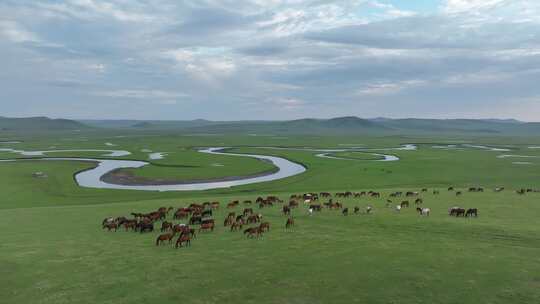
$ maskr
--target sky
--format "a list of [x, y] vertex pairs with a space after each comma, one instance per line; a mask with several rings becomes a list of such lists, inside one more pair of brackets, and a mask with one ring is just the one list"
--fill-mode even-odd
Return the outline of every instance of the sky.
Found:
[[0, 0], [0, 116], [14, 117], [43, 116], [79, 119], [147, 119], [182, 120], [202, 118], [216, 120], [323, 118], [342, 116], [376, 117], [461, 118], [514, 118], [526, 121], [540, 121], [540, 0], [335, 0], [64, 0]]

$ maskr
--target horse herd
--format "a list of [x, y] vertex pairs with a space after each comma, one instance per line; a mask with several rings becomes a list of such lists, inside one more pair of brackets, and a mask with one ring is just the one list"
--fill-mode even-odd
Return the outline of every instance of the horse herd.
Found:
[[[173, 207], [160, 207], [158, 210], [147, 213], [131, 213], [132, 218], [128, 218], [123, 216], [105, 218], [102, 223], [102, 228], [111, 231], [123, 228], [127, 231], [132, 231], [142, 233], [154, 231], [156, 223], [161, 222], [160, 230], [161, 234], [156, 238], [155, 245], [158, 246], [164, 243], [172, 244], [174, 237], [178, 235], [175, 244], [175, 248], [190, 246], [192, 240], [196, 237], [198, 233], [213, 232], [216, 226], [216, 220], [213, 216], [214, 212], [220, 208], [220, 202], [206, 202], [202, 204], [193, 203], [186, 207], [181, 207], [175, 210]], [[240, 201], [236, 200], [227, 204], [226, 208], [230, 210], [227, 216], [224, 220], [224, 226], [229, 228], [231, 232], [240, 231], [248, 238], [259, 238], [265, 233], [270, 231], [270, 223], [263, 221], [263, 215], [260, 213], [255, 213], [252, 207], [247, 207], [253, 202], [246, 200], [242, 203], [247, 206], [238, 214], [233, 209], [240, 205]], [[254, 202], [259, 205], [259, 209], [270, 207], [277, 203], [283, 203], [283, 201], [274, 196], [269, 196], [265, 198], [260, 197]], [[285, 228], [290, 230], [295, 224], [294, 219], [290, 215], [290, 209], [287, 211], [288, 206], [284, 206], [283, 213], [290, 216], [286, 219]], [[166, 220], [172, 212], [172, 220], [184, 220], [188, 223], [176, 223]]]
[[[310, 216], [325, 209], [330, 210], [340, 210], [343, 216], [349, 215], [349, 207], [344, 206], [338, 199], [358, 198], [365, 197], [372, 199], [381, 198], [382, 193], [373, 191], [355, 192], [347, 191], [332, 194], [328, 192], [296, 194], [290, 196], [287, 203], [276, 196], [259, 197], [255, 200], [234, 200], [226, 204], [227, 214], [223, 221], [223, 226], [231, 232], [241, 232], [247, 238], [259, 238], [270, 231], [270, 222], [264, 221], [262, 210], [277, 205], [281, 206], [281, 213], [287, 218], [284, 227], [289, 230], [295, 226], [295, 222], [291, 214], [293, 210], [299, 208], [301, 204], [307, 208], [307, 214]], [[192, 241], [201, 233], [212, 233], [216, 227], [216, 220], [214, 215], [221, 206], [220, 202], [216, 202], [193, 203], [188, 206], [178, 208], [168, 207], [161, 207], [154, 211], [146, 213], [131, 213], [131, 219], [123, 216], [105, 218], [102, 222], [102, 228], [112, 232], [122, 228], [128, 231], [143, 233], [154, 232], [156, 224], [160, 224], [160, 232], [155, 241], [156, 247], [165, 243], [172, 244], [176, 236], [175, 248], [190, 246]], [[420, 196], [428, 191], [427, 187], [418, 191], [398, 191], [390, 193], [386, 201], [386, 207], [394, 207], [398, 213], [404, 208], [409, 208], [413, 201], [420, 216], [429, 216], [431, 212], [430, 208], [423, 207], [424, 199]], [[462, 208], [457, 205], [448, 209], [448, 215], [456, 217], [478, 217], [478, 208]], [[485, 192], [482, 187], [470, 187], [467, 192]], [[371, 214], [374, 206], [368, 205], [363, 210], [362, 214]], [[361, 214], [361, 207], [355, 206], [352, 210], [352, 214]], [[455, 191], [456, 195], [462, 195], [463, 191], [456, 191], [453, 187], [449, 187], [447, 191]], [[522, 194], [535, 191], [522, 189], [516, 192]], [[499, 193], [505, 189], [500, 187], [493, 190]], [[438, 195], [440, 190], [433, 190], [432, 194]], [[258, 210], [254, 211], [253, 205], [258, 206]], [[243, 205], [243, 209], [239, 212], [239, 205]], [[398, 203], [393, 202], [397, 199], [402, 201]], [[173, 221], [183, 221], [183, 223], [177, 223]]]

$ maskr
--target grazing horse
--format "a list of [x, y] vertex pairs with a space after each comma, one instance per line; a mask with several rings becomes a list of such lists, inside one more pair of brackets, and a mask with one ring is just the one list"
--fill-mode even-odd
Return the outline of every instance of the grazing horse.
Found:
[[251, 208], [245, 208], [243, 211], [243, 215], [245, 216], [253, 214], [253, 209]]
[[293, 218], [289, 217], [287, 220], [285, 227], [287, 229], [293, 227], [295, 225], [294, 220]]
[[417, 207], [416, 210], [420, 215], [424, 215], [429, 216], [430, 212], [430, 208], [421, 208]]
[[406, 194], [406, 197], [412, 197], [417, 196], [420, 194], [417, 192], [408, 191]]
[[282, 207], [282, 211], [284, 215], [290, 215], [291, 210], [290, 207], [285, 205], [285, 206]]
[[270, 223], [268, 222], [264, 222], [259, 225], [259, 229], [263, 232], [269, 231], [270, 229]]
[[361, 209], [357, 206], [355, 207], [354, 208], [354, 212], [353, 210], [354, 214], [358, 214], [360, 210]]
[[149, 232], [153, 232], [154, 228], [154, 227], [153, 223], [149, 222], [142, 222], [138, 223], [137, 227], [139, 230], [139, 231], [141, 234], [145, 232], [145, 231]]
[[199, 234], [202, 231], [209, 231], [207, 230], [213, 231], [214, 229], [214, 223], [212, 222], [209, 222], [201, 224], [200, 228], [199, 229]]
[[465, 216], [466, 210], [464, 208], [456, 207], [452, 207], [449, 211], [449, 215], [451, 216], [455, 216], [457, 217], [461, 216]]
[[243, 225], [243, 221], [241, 220], [242, 221], [237, 221], [232, 223], [230, 230], [231, 232], [234, 231], [241, 230]]
[[401, 205], [396, 205], [395, 208], [396, 212], [400, 212], [402, 208]]
[[500, 192], [504, 190], [504, 187], [497, 187], [493, 190], [496, 192]]
[[164, 242], [164, 241], [168, 241], [170, 245], [174, 236], [174, 233], [165, 233], [167, 234], [162, 234], [157, 237], [156, 242], [156, 246], [158, 246]]
[[210, 209], [211, 210], [206, 210], [202, 212], [201, 217], [212, 217], [212, 210]]
[[111, 217], [107, 218], [105, 218], [102, 222], [102, 227], [105, 228], [106, 226], [106, 224], [113, 223], [115, 222], [115, 219]]
[[233, 224], [233, 218], [231, 217], [227, 217], [224, 221], [224, 226], [226, 227]]
[[297, 201], [293, 200], [289, 201], [289, 207], [291, 208], [295, 208], [299, 206], [297, 205], [299, 205]]
[[189, 215], [189, 211], [182, 208], [176, 211], [173, 216], [173, 219], [178, 219], [187, 218]]
[[260, 221], [262, 217], [261, 215], [260, 217], [260, 213], [259, 215], [252, 215], [248, 217], [247, 222], [248, 224], [252, 223], [256, 223], [260, 222]]
[[107, 228], [109, 232], [110, 231], [111, 231], [113, 228], [116, 232], [119, 226], [116, 222], [109, 222], [111, 223], [106, 223], [103, 225], [103, 229]]
[[258, 237], [260, 236], [262, 232], [259, 228], [260, 227], [253, 227], [245, 229], [243, 233], [245, 234], [243, 235], [247, 235], [248, 238]]
[[449, 186], [448, 191], [454, 191], [454, 187], [450, 187]]
[[201, 225], [206, 224], [210, 224], [210, 223], [214, 225], [215, 225], [215, 220], [213, 219], [204, 219], [203, 221], [202, 219]]
[[418, 197], [415, 201], [415, 205], [418, 205], [423, 203], [423, 199], [419, 198]]
[[161, 226], [161, 232], [163, 232], [167, 230], [172, 229], [173, 225], [173, 223], [165, 221], [164, 221]]
[[190, 241], [191, 241], [189, 234], [181, 234], [177, 240], [175, 246], [175, 248], [182, 247], [182, 244], [185, 244], [186, 247], [191, 245]]
[[192, 225], [201, 224], [202, 222], [202, 217], [198, 216], [192, 216], [189, 221], [189, 224]]
[[348, 214], [348, 208], [344, 208], [342, 211], [342, 214], [345, 216], [349, 215]]
[[400, 205], [402, 209], [403, 208], [406, 207], [408, 208], [409, 206], [409, 201], [402, 201]]
[[175, 233], [178, 232], [182, 232], [190, 228], [187, 225], [183, 224], [177, 224], [172, 227], [172, 231]]
[[135, 230], [137, 225], [137, 220], [133, 219], [134, 220], [128, 220], [123, 223], [124, 226], [126, 231], [128, 231], [130, 229]]
[[471, 216], [472, 218], [473, 214], [475, 218], [476, 217], [478, 216], [478, 212], [477, 208], [471, 208], [467, 210], [465, 216], [467, 217]]
[[438, 195], [440, 193], [439, 190], [433, 190], [433, 195]]
[[309, 209], [312, 209], [314, 211], [318, 211], [318, 212], [322, 211], [322, 206], [320, 204], [314, 205], [316, 204], [313, 204], [309, 206]]
[[455, 196], [459, 196], [463, 194], [462, 193], [461, 191], [457, 191], [455, 194], [457, 195]]
[[369, 204], [366, 208], [366, 214], [371, 214], [372, 208], [373, 210], [372, 206], [369, 206]]

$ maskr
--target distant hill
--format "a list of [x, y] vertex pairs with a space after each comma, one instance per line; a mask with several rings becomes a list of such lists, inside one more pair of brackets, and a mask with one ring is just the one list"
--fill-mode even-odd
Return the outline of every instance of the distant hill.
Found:
[[315, 135], [339, 135], [372, 134], [390, 135], [399, 134], [455, 134], [480, 135], [535, 135], [540, 134], [540, 123], [527, 123], [512, 119], [420, 119], [416, 118], [394, 119], [381, 117], [370, 119], [365, 119], [353, 116], [348, 116], [328, 119], [320, 119], [308, 118], [284, 121], [211, 121], [202, 119], [182, 121], [136, 120], [86, 120], [81, 122], [94, 127], [120, 129], [141, 130], [171, 130], [183, 133], [243, 134], [282, 134]]
[[221, 122], [214, 122], [206, 120], [200, 119], [195, 120], [179, 121], [164, 120], [160, 121], [161, 120], [81, 120], [80, 122], [90, 126], [98, 128], [115, 129], [129, 129], [129, 128], [154, 130], [167, 129], [181, 129], [186, 128], [218, 124]]
[[45, 117], [12, 118], [0, 117], [0, 130], [5, 131], [42, 131], [53, 130], [57, 131], [62, 130], [79, 130], [88, 129], [89, 127], [77, 121], [65, 119], [52, 119]]
[[410, 118], [408, 119], [389, 119], [384, 121], [378, 120], [381, 123], [390, 128], [403, 131], [427, 133], [461, 133], [485, 135], [501, 134], [510, 135], [534, 135], [534, 133], [540, 131], [538, 124], [532, 123], [526, 123], [515, 120], [481, 119], [424, 119]]
[[223, 123], [189, 128], [185, 130], [194, 133], [247, 133], [270, 134], [315, 134], [334, 135], [343, 134], [366, 133], [389, 131], [389, 128], [378, 123], [356, 117], [340, 117], [331, 119], [310, 119], [310, 118], [286, 121], [248, 121]]

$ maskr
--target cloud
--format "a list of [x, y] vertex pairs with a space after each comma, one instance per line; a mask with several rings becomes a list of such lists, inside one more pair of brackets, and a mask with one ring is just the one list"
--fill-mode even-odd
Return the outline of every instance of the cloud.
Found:
[[122, 90], [103, 91], [93, 92], [94, 95], [99, 96], [109, 97], [116, 98], [139, 99], [154, 99], [165, 100], [166, 103], [173, 99], [181, 98], [185, 98], [190, 95], [180, 92], [169, 91], [157, 90], [152, 90], [130, 89]]
[[[89, 0], [67, 0], [69, 1], [40, 3], [36, 4], [39, 8], [47, 11], [48, 16], [62, 18], [73, 18], [87, 20], [91, 20], [101, 18], [111, 18], [118, 21], [125, 22], [149, 22], [154, 20], [153, 16], [131, 9], [126, 8], [127, 5], [119, 5], [124, 1], [118, 1], [118, 4], [111, 1]], [[132, 4], [137, 3], [134, 0]]]
[[407, 89], [421, 86], [426, 84], [426, 82], [421, 80], [405, 80], [407, 81], [402, 81], [394, 83], [384, 83], [370, 84], [363, 88], [358, 90], [357, 93], [360, 96], [387, 95], [396, 94], [403, 90]]
[[497, 7], [501, 6], [508, 2], [507, 0], [447, 0], [443, 6], [443, 10], [448, 13], [458, 13], [476, 11], [480, 10], [493, 9]]
[[40, 41], [36, 34], [24, 29], [21, 25], [16, 22], [7, 20], [0, 20], [0, 35], [9, 40], [16, 43], [31, 42], [38, 42]]
[[[440, 6], [419, 10], [408, 1], [362, 0], [220, 0], [129, 0], [5, 0], [0, 3], [0, 77], [2, 81], [0, 96], [6, 113], [16, 113], [77, 117], [122, 115], [126, 117], [175, 119], [188, 118], [238, 119], [256, 117], [268, 119], [301, 117], [306, 112], [315, 117], [346, 115], [377, 116], [446, 116], [468, 114], [457, 109], [473, 109], [479, 117], [491, 109], [503, 109], [520, 101], [531, 105], [509, 113], [532, 120], [531, 109], [540, 93], [540, 2], [520, 0], [443, 0]], [[168, 107], [151, 107], [158, 104], [173, 106]]]

